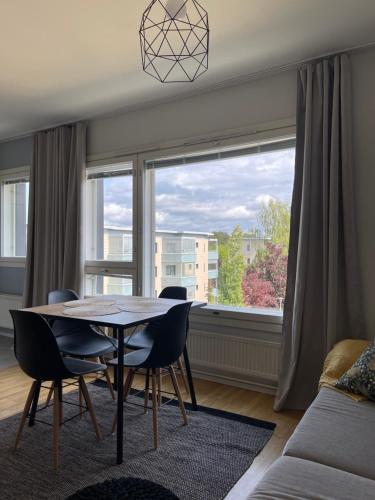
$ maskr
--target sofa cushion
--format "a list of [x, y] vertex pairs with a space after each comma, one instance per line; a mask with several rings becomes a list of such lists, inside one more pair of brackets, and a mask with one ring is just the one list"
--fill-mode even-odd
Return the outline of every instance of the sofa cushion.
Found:
[[375, 433], [374, 429], [375, 417], [375, 403], [369, 401], [357, 402], [338, 392], [323, 388], [301, 420], [293, 434], [285, 446], [283, 454], [316, 462], [375, 480]]
[[[330, 387], [342, 391], [342, 389], [338, 389], [335, 387], [338, 380], [356, 361], [366, 348], [370, 346], [371, 342], [367, 340], [345, 339], [337, 343], [328, 354], [325, 360], [319, 383], [319, 388], [326, 387]], [[367, 399], [366, 397], [359, 394], [355, 394], [344, 391], [348, 396], [358, 401]]]
[[374, 481], [316, 463], [292, 457], [280, 457], [272, 466], [247, 499], [255, 500], [278, 499], [289, 500], [302, 499], [309, 500], [313, 499], [328, 500], [351, 500], [355, 499], [368, 500], [374, 500], [375, 485]]
[[337, 388], [346, 390], [355, 394], [361, 394], [365, 396], [369, 399], [375, 401], [375, 345], [370, 345], [356, 361], [351, 368], [344, 373], [339, 379], [336, 384]]

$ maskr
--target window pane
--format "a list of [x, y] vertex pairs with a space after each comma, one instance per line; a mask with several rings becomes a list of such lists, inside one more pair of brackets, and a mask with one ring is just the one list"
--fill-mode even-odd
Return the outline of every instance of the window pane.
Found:
[[87, 260], [102, 260], [132, 262], [133, 250], [132, 236], [133, 228], [133, 183], [130, 169], [117, 176], [116, 169], [112, 173], [107, 166], [102, 174], [108, 177], [98, 177], [100, 173], [92, 174], [88, 168], [87, 193], [87, 231], [86, 254]]
[[7, 180], [2, 183], [3, 210], [2, 223], [2, 250], [1, 255], [5, 257], [26, 257], [27, 235], [28, 201], [29, 197], [29, 182], [25, 180], [18, 181], [16, 178], [15, 180]]
[[285, 296], [287, 257], [289, 237], [290, 207], [294, 175], [294, 148], [288, 147], [283, 149], [197, 163], [173, 165], [170, 160], [169, 166], [153, 170], [155, 193], [156, 248], [160, 250], [155, 256], [155, 290], [159, 293], [165, 286], [172, 285], [186, 286], [190, 298], [228, 306], [264, 308], [282, 310]]
[[107, 276], [92, 274], [85, 274], [85, 295], [92, 296], [106, 294], [132, 295], [132, 278], [125, 276]]

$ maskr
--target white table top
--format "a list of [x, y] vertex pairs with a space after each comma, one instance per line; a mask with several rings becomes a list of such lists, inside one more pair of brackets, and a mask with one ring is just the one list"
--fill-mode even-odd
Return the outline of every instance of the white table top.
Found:
[[[46, 305], [23, 309], [25, 311], [37, 313], [50, 318], [72, 320], [80, 320], [89, 322], [91, 324], [116, 328], [125, 328], [140, 325], [138, 324], [146, 323], [154, 319], [161, 318], [169, 309], [175, 305], [192, 301], [188, 301], [169, 299], [153, 299], [147, 298], [147, 301], [151, 301], [156, 304], [160, 304], [160, 308], [164, 311], [136, 312], [122, 310], [114, 314], [98, 316], [94, 315], [90, 316], [67, 316], [64, 312], [68, 307], [62, 303], [58, 304]], [[121, 295], [102, 295], [100, 298], [114, 302], [114, 305], [118, 304], [125, 308], [127, 304], [145, 304], [145, 297], [129, 297]], [[193, 302], [192, 307], [194, 308], [206, 305], [204, 302]], [[126, 308], [131, 309], [131, 307]]]

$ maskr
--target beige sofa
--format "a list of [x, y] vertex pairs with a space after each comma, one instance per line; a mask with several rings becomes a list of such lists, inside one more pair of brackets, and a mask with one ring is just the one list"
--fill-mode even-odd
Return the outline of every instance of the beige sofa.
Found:
[[375, 500], [375, 403], [368, 401], [357, 402], [343, 394], [328, 388], [323, 388], [307, 411], [284, 448], [283, 454], [271, 467], [247, 498], [256, 500], [273, 499], [366, 500]]

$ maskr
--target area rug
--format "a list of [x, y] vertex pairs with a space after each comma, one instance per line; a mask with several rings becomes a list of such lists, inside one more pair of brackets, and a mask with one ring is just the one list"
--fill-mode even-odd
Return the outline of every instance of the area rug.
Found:
[[[275, 424], [225, 412], [201, 407], [198, 412], [188, 411], [188, 426], [182, 426], [179, 408], [174, 404], [163, 406], [159, 413], [159, 448], [155, 451], [152, 446], [152, 413], [143, 414], [142, 399], [132, 394], [125, 406], [124, 427], [124, 463], [120, 466], [115, 465], [116, 447], [116, 437], [109, 432], [116, 404], [110, 397], [108, 389], [89, 383], [89, 389], [104, 439], [97, 442], [88, 413], [81, 419], [74, 419], [64, 425], [61, 431], [61, 469], [57, 474], [52, 467], [52, 428], [37, 421], [33, 427], [25, 427], [20, 447], [16, 452], [12, 448], [20, 414], [0, 421], [0, 496], [5, 500], [21, 499], [28, 500], [63, 500], [82, 488], [105, 480], [132, 476], [155, 482], [170, 490], [181, 500], [219, 500], [223, 498], [247, 469], [272, 436]], [[51, 408], [37, 414], [38, 418], [48, 422], [52, 419]], [[64, 404], [64, 417], [68, 418], [77, 407]], [[77, 402], [77, 392], [64, 396], [65, 401]]]

